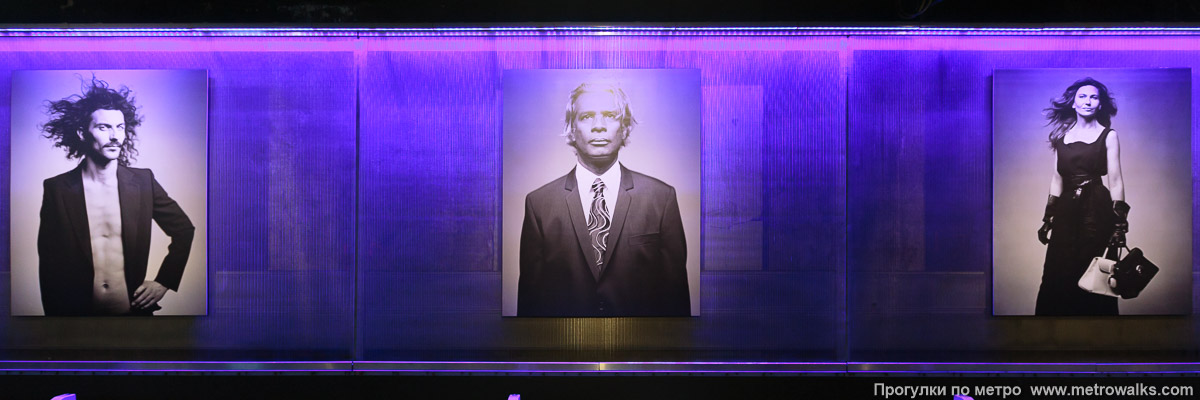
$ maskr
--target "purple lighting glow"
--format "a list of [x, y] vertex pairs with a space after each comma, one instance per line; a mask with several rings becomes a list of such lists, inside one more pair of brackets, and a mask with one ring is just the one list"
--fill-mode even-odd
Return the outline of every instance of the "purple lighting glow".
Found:
[[806, 375], [943, 374], [1051, 374], [1078, 375], [1175, 374], [1192, 374], [1200, 372], [1200, 363], [813, 363], [689, 362], [623, 363], [574, 362], [279, 362], [102, 362], [62, 361], [58, 362], [4, 361], [0, 363], [0, 374], [32, 372], [49, 373], [249, 373], [253, 374], [302, 373], [341, 374], [366, 373], [435, 374], [515, 374], [519, 375], [570, 374], [604, 375], [611, 374], [675, 374]]
[[631, 36], [824, 36], [963, 35], [967, 36], [1030, 35], [1040, 36], [1049, 35], [1200, 35], [1199, 27], [1132, 26], [1094, 27], [950, 27], [924, 26], [729, 26], [724, 27], [702, 26], [598, 26], [449, 27], [421, 28], [412, 27], [376, 28], [271, 28], [265, 27], [225, 28], [109, 27], [103, 28], [0, 28], [0, 37], [372, 37], [473, 36], [496, 37], [525, 36], [602, 36], [610, 35]]
[[[0, 319], [0, 353], [16, 361], [0, 361], [0, 375], [59, 374], [587, 375], [692, 374], [732, 375], [1013, 374], [1104, 375], [1200, 373], [1200, 362], [1123, 363], [1102, 361], [1199, 361], [1196, 317], [1068, 320], [992, 318], [988, 311], [991, 207], [991, 82], [995, 68], [1189, 68], [1200, 72], [1200, 27], [1126, 27], [550, 26], [339, 28], [197, 28], [96, 26], [0, 28], [0, 96], [7, 96], [13, 70], [202, 68], [210, 74], [209, 154], [210, 257], [208, 317], [153, 319], [155, 329], [131, 329], [122, 321]], [[702, 317], [691, 319], [503, 319], [498, 262], [506, 242], [499, 239], [502, 76], [513, 69], [695, 69], [700, 70], [702, 167]], [[0, 134], [0, 177], [20, 168], [10, 161], [12, 131]], [[9, 181], [0, 180], [0, 226], [9, 227]], [[10, 283], [8, 261], [0, 260], [0, 288]], [[0, 231], [0, 254], [10, 253], [7, 228]], [[1123, 335], [1086, 336], [1109, 327]], [[8, 105], [0, 107], [0, 122], [11, 119]], [[123, 357], [173, 361], [121, 361]], [[58, 337], [43, 332], [80, 332]]]

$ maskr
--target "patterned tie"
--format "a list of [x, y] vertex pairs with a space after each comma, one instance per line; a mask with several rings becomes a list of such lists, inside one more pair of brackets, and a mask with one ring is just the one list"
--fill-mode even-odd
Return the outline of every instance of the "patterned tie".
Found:
[[602, 261], [606, 246], [607, 239], [611, 223], [611, 219], [606, 207], [605, 200], [603, 194], [606, 186], [601, 179], [597, 178], [590, 189], [594, 193], [590, 211], [590, 220], [588, 224], [588, 229], [591, 240], [591, 245], [595, 249], [597, 257], [597, 266], [601, 271], [603, 268]]

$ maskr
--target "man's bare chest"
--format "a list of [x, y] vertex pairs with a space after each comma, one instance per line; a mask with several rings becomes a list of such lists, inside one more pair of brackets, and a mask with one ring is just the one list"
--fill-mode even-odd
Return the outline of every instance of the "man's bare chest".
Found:
[[118, 188], [115, 184], [104, 184], [84, 179], [84, 194], [90, 234], [94, 240], [98, 239], [119, 238], [121, 233], [121, 213]]

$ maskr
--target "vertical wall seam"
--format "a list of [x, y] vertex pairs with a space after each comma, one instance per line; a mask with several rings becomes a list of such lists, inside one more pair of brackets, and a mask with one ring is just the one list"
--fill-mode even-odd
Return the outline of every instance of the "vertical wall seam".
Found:
[[359, 225], [361, 212], [360, 207], [361, 143], [361, 82], [360, 77], [363, 52], [362, 48], [363, 40], [361, 35], [355, 35], [353, 56], [355, 92], [354, 159], [354, 189], [353, 200], [354, 208], [352, 225], [354, 230], [353, 235], [353, 306], [354, 314], [352, 338], [351, 371], [355, 369], [354, 362], [362, 359], [361, 336], [360, 321], [363, 317], [359, 301], [361, 271], [359, 262], [360, 258], [361, 248], [359, 239], [360, 229]]
[[850, 176], [851, 172], [850, 153], [851, 149], [850, 140], [851, 125], [850, 112], [850, 85], [851, 51], [849, 43], [852, 38], [848, 35], [843, 37], [843, 41], [839, 54], [841, 64], [839, 68], [843, 84], [843, 109], [844, 133], [843, 180], [842, 198], [843, 210], [843, 228], [842, 243], [843, 255], [841, 265], [842, 270], [840, 274], [842, 296], [839, 307], [842, 331], [841, 337], [842, 341], [838, 356], [848, 367], [850, 359], [850, 330], [848, 314], [849, 302], [849, 270], [850, 266], [849, 259], [850, 212], [849, 201]]

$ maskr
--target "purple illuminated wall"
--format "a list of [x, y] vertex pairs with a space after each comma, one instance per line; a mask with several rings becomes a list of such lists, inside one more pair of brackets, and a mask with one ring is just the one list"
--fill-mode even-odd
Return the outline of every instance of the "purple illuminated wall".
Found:
[[[8, 125], [10, 72], [19, 69], [207, 69], [210, 80], [209, 164], [209, 315], [204, 317], [120, 318], [0, 318], [0, 353], [6, 359], [218, 359], [321, 360], [350, 358], [353, 337], [354, 237], [352, 210], [354, 206], [355, 129], [354, 58], [339, 40], [151, 39], [7, 39], [0, 59], [0, 123]], [[2, 177], [6, 199], [11, 165], [8, 158], [8, 133], [5, 127]], [[3, 241], [2, 288], [9, 286], [8, 236]], [[0, 217], [6, 236], [9, 217], [6, 203]], [[0, 296], [7, 310], [8, 295]]]
[[[851, 360], [975, 361], [1194, 361], [1197, 348], [1197, 320], [1191, 317], [1075, 318], [991, 317], [991, 129], [992, 69], [1011, 68], [1157, 68], [1200, 66], [1200, 47], [1181, 38], [1001, 38], [862, 39], [851, 56], [849, 92], [848, 249], [848, 339]], [[1030, 238], [1034, 237], [1040, 221], [1028, 221]], [[1172, 265], [1176, 268], [1194, 269], [1189, 265]]]
[[[492, 361], [1197, 361], [1199, 320], [1193, 317], [1085, 318], [999, 318], [990, 316], [991, 221], [990, 78], [993, 68], [1094, 67], [1187, 67], [1200, 71], [1200, 48], [1191, 35], [1008, 36], [931, 31], [920, 34], [849, 31], [830, 36], [751, 31], [708, 37], [685, 29], [668, 34], [576, 35], [560, 32], [435, 32], [389, 37], [239, 37], [0, 37], [0, 129], [8, 129], [9, 78], [13, 69], [168, 68], [208, 69], [210, 78], [209, 157], [209, 316], [196, 318], [76, 320], [0, 317], [0, 359]], [[500, 246], [501, 75], [504, 70], [537, 68], [693, 68], [701, 71], [704, 204], [701, 318], [533, 319], [501, 318]], [[0, 138], [0, 198], [8, 198], [8, 132]], [[0, 291], [8, 287], [8, 230], [0, 228]], [[9, 226], [8, 205], [0, 201], [0, 226]]]
[[[834, 39], [684, 38], [579, 37], [575, 38], [434, 38], [367, 41], [360, 74], [360, 200], [359, 227], [362, 352], [366, 360], [697, 360], [836, 360], [841, 334], [839, 277], [844, 265], [844, 108], [839, 99], [844, 89]], [[500, 83], [503, 70], [537, 68], [695, 68], [701, 70], [704, 220], [701, 318], [527, 319], [501, 318], [500, 233]]]

